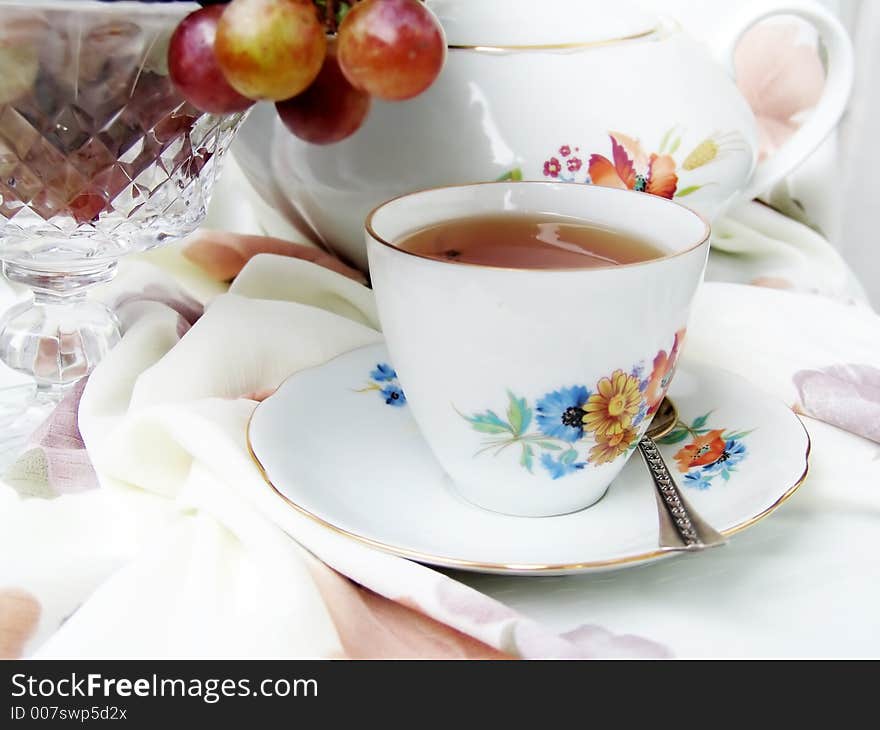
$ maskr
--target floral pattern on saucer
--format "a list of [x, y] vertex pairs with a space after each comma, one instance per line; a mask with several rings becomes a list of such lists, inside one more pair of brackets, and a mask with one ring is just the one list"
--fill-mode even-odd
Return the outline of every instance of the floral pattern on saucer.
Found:
[[[257, 407], [248, 425], [248, 443], [269, 490], [302, 518], [311, 519], [318, 528], [391, 554], [440, 567], [509, 575], [590, 574], [650, 563], [683, 554], [657, 550], [657, 516], [653, 484], [648, 471], [636, 462], [621, 472], [606, 496], [590, 508], [564, 516], [533, 519], [507, 516], [477, 508], [459, 497], [416, 426], [410, 407], [390, 408], [375, 396], [356, 392], [379, 363], [392, 363], [382, 343], [354, 349], [317, 366], [298, 371]], [[695, 498], [694, 507], [717, 529], [731, 535], [752, 526], [793, 495], [806, 476], [809, 445], [808, 433], [787, 404], [765, 394], [746, 379], [711, 365], [680, 359], [669, 390], [682, 420], [691, 426], [697, 417], [712, 411], [703, 428], [747, 426], [756, 430], [743, 439], [749, 453], [728, 483], [718, 478], [707, 491], [683, 490]], [[535, 475], [520, 471], [536, 489], [566, 489], [589, 475], [589, 468], [561, 481], [552, 481], [535, 458]], [[455, 429], [468, 461], [480, 436], [446, 402], [449, 429]], [[482, 391], [466, 412], [492, 406], [501, 416], [508, 399], [504, 390]], [[485, 606], [469, 616], [485, 630], [489, 623], [511, 621]], [[500, 459], [519, 472], [519, 447], [511, 447], [496, 460], [477, 456], [490, 469]], [[432, 605], [446, 618], [462, 615], [450, 604], [425, 603], [425, 592], [416, 597], [411, 591], [405, 595], [423, 606]], [[661, 446], [671, 471], [678, 473], [673, 455], [693, 439], [686, 438], [672, 446]], [[527, 631], [517, 632], [516, 643], [521, 652], [532, 643]], [[417, 566], [399, 563], [410, 572]], [[453, 596], [456, 605], [467, 596]]]
[[658, 441], [663, 444], [677, 444], [691, 437], [691, 442], [681, 448], [674, 456], [679, 472], [684, 474], [681, 485], [701, 490], [709, 489], [717, 476], [727, 483], [736, 471], [736, 467], [748, 456], [748, 450], [743, 440], [751, 431], [728, 432], [723, 429], [711, 429], [706, 426], [710, 412], [696, 418], [689, 424], [679, 421], [674, 429], [666, 436]]
[[363, 388], [357, 390], [357, 392], [377, 392], [387, 405], [400, 408], [406, 405], [406, 397], [399, 383], [396, 371], [387, 363], [376, 363], [375, 368], [369, 373], [370, 383]]
[[619, 368], [590, 387], [583, 385], [565, 386], [546, 393], [532, 402], [508, 389], [506, 410], [503, 416], [491, 409], [469, 415], [459, 413], [473, 429], [484, 436], [475, 456], [490, 453], [497, 457], [511, 447], [518, 449], [520, 466], [533, 473], [536, 463], [554, 480], [593, 466], [609, 463], [635, 448], [665, 393], [673, 373], [685, 332], [684, 328], [676, 333], [670, 351], [661, 350], [654, 358], [649, 372], [643, 360], [628, 371]]

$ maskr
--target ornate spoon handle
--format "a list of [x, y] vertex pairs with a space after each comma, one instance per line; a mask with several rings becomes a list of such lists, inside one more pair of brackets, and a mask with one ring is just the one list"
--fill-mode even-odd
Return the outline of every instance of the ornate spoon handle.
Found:
[[658, 504], [658, 516], [660, 523], [660, 547], [664, 549], [677, 550], [697, 550], [726, 543], [726, 539], [703, 520], [685, 500], [671, 475], [655, 442], [648, 436], [643, 436], [638, 445], [655, 485]]

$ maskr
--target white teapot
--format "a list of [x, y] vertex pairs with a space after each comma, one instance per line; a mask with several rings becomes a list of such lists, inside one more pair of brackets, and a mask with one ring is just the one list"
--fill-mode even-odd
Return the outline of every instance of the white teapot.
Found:
[[[367, 121], [352, 137], [335, 145], [315, 146], [295, 138], [275, 119], [272, 107], [257, 109], [242, 133], [237, 157], [259, 189], [307, 224], [325, 245], [360, 268], [367, 269], [362, 220], [374, 206], [399, 194], [427, 187], [501, 179], [549, 180], [625, 187], [675, 199], [711, 219], [729, 207], [757, 195], [794, 169], [833, 129], [846, 105], [853, 78], [852, 50], [847, 34], [836, 19], [817, 5], [792, 3], [744, 8], [722, 33], [727, 39], [708, 50], [674, 23], [624, 2], [601, 0], [434, 0], [428, 4], [442, 22], [449, 50], [442, 74], [425, 94], [404, 103], [374, 103]], [[756, 118], [736, 87], [732, 75], [732, 52], [740, 35], [757, 21], [774, 14], [798, 15], [816, 26], [828, 54], [825, 92], [810, 117], [777, 153], [757, 164]]]

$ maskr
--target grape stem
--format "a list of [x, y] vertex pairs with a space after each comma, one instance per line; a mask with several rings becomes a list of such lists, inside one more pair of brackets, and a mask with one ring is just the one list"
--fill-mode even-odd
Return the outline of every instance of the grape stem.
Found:
[[325, 0], [325, 22], [327, 29], [330, 33], [335, 33], [337, 29], [335, 0]]
[[[323, 7], [323, 15], [324, 23], [328, 33], [332, 35], [336, 33], [338, 29], [340, 13], [336, 0], [324, 0], [321, 3], [316, 0], [316, 4]], [[342, 5], [345, 10], [349, 9], [363, 0], [343, 0]], [[423, 3], [426, 0], [418, 0]], [[227, 0], [220, 0], [224, 2]]]

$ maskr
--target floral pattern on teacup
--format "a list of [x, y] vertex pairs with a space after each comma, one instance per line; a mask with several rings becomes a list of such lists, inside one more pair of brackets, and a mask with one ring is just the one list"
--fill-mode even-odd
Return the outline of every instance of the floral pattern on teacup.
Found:
[[731, 151], [745, 150], [744, 142], [738, 132], [714, 133], [701, 140], [679, 163], [675, 157], [681, 146], [682, 135], [678, 125], [666, 131], [656, 152], [646, 153], [639, 139], [616, 131], [608, 132], [611, 143], [610, 158], [598, 153], [581, 153], [580, 147], [564, 143], [543, 164], [543, 176], [564, 182], [584, 183], [645, 192], [670, 199], [684, 197], [696, 192], [709, 183], [705, 182], [681, 186], [681, 177], [714, 161]]
[[696, 417], [690, 424], [679, 420], [673, 430], [658, 442], [664, 444], [676, 444], [691, 438], [691, 442], [682, 447], [674, 456], [678, 469], [684, 476], [681, 482], [684, 486], [701, 490], [705, 490], [711, 487], [714, 480], [719, 476], [725, 482], [729, 481], [736, 468], [748, 455], [748, 450], [743, 440], [751, 431], [730, 431], [706, 427], [712, 412]]
[[496, 457], [512, 448], [518, 451], [519, 465], [534, 474], [536, 464], [554, 480], [585, 469], [610, 463], [635, 448], [668, 387], [685, 333], [683, 328], [676, 335], [668, 353], [663, 349], [655, 356], [649, 369], [644, 360], [628, 370], [618, 369], [589, 386], [577, 384], [547, 392], [532, 402], [508, 389], [506, 410], [502, 416], [493, 408], [468, 415], [458, 412], [484, 438], [474, 456], [491, 453]]
[[660, 350], [652, 361], [652, 371], [645, 392], [645, 396], [648, 407], [648, 415], [653, 415], [659, 406], [665, 394], [672, 377], [686, 332], [684, 327], [675, 333], [673, 344], [668, 354], [665, 350]]

